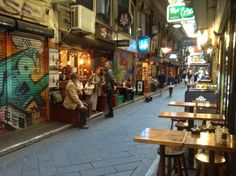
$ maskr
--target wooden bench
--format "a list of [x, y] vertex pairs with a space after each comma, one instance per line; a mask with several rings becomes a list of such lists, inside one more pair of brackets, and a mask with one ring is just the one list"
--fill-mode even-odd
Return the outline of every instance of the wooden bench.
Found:
[[[55, 91], [56, 92], [61, 95], [62, 99], [60, 102], [55, 101], [52, 95], [51, 94], [50, 101], [50, 109], [51, 119], [54, 121], [58, 121], [66, 123], [70, 123], [74, 125], [75, 125], [79, 122], [75, 121], [78, 119], [79, 121], [79, 113], [76, 112], [78, 111], [66, 109], [63, 105], [63, 101], [65, 96], [65, 89], [67, 82], [68, 81], [64, 81], [59, 83], [59, 90]], [[92, 102], [91, 102], [87, 100], [83, 100], [81, 101], [87, 104], [88, 104], [88, 110], [86, 116], [88, 119], [92, 114]], [[53, 93], [54, 92], [50, 93], [53, 94]], [[75, 118], [76, 117], [78, 118]]]

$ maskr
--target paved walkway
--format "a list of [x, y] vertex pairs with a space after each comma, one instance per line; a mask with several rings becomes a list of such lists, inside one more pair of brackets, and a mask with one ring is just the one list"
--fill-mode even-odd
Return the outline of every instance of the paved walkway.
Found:
[[184, 99], [184, 93], [186, 89], [181, 85], [174, 87], [173, 97], [169, 97], [167, 91], [163, 93], [161, 97], [159, 96], [154, 97], [152, 102], [147, 103], [142, 100], [136, 102], [118, 109], [114, 113], [115, 117], [110, 119], [105, 119], [102, 117], [89, 121], [89, 130], [83, 130], [76, 128], [72, 128], [26, 147], [11, 153], [0, 158], [0, 176], [87, 176], [145, 176], [149, 170], [149, 174], [152, 174], [149, 169], [152, 165], [156, 158], [157, 145], [151, 145], [141, 144], [133, 142], [133, 137], [147, 127], [165, 129], [170, 127], [170, 119], [159, 119], [157, 116], [160, 111], [179, 111], [183, 108], [168, 107], [167, 104], [170, 100], [180, 101]]

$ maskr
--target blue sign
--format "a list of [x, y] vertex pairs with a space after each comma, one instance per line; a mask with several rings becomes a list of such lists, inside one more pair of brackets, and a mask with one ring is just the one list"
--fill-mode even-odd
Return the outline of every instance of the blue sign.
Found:
[[149, 50], [150, 42], [150, 38], [145, 36], [146, 37], [140, 37], [138, 41], [138, 48], [140, 52], [148, 52]]
[[133, 51], [137, 51], [137, 44], [136, 40], [130, 40], [130, 43], [129, 50]]

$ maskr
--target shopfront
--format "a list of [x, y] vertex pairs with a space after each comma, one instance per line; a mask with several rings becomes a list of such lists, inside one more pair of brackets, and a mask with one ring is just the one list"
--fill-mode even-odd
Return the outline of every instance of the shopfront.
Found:
[[74, 72], [79, 74], [81, 80], [87, 80], [93, 71], [98, 67], [103, 67], [107, 60], [113, 62], [113, 58], [115, 47], [114, 43], [112, 41], [112, 31], [107, 27], [97, 23], [96, 26], [96, 32], [95, 36], [92, 35], [88, 36], [84, 36], [72, 33], [68, 34], [63, 34], [62, 43], [60, 47], [59, 64], [62, 73], [66, 75], [60, 79], [68, 79], [71, 72]]
[[47, 28], [40, 25], [30, 23], [23, 21], [5, 17], [1, 17], [5, 23], [0, 23], [5, 25], [7, 21], [11, 22], [15, 22], [15, 26], [5, 26], [1, 25], [0, 40], [0, 80], [1, 84], [0, 89], [0, 135], [16, 129], [23, 129], [49, 119], [48, 112], [48, 58], [48, 38], [53, 38], [53, 30]]

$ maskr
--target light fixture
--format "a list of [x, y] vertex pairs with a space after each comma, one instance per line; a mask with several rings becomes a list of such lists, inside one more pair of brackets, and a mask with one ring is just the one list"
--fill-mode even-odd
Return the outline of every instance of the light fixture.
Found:
[[183, 26], [179, 23], [175, 23], [177, 24], [173, 24], [172, 26], [177, 29], [177, 28], [181, 28]]

